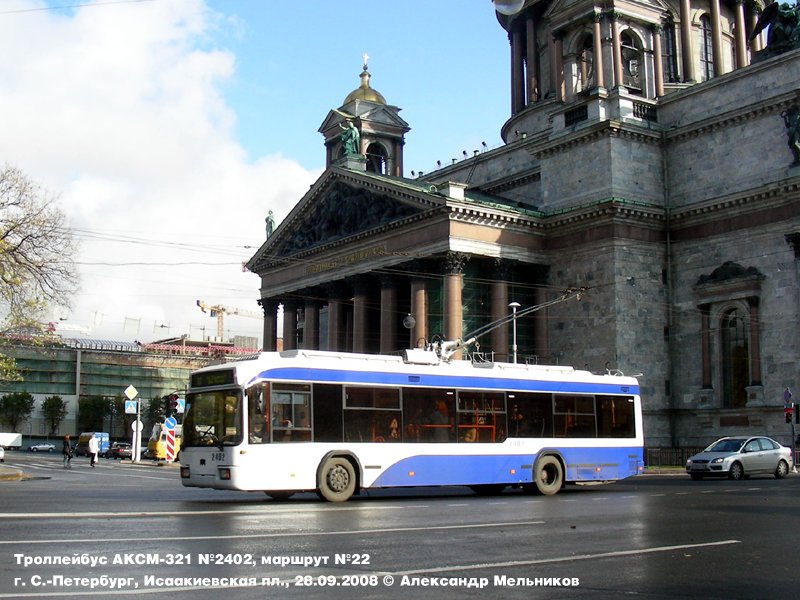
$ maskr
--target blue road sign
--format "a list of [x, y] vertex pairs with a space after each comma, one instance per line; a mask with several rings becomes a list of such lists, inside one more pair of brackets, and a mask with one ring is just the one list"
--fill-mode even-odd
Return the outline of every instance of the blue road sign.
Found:
[[169, 430], [173, 430], [177, 424], [177, 420], [173, 417], [169, 417], [165, 419], [164, 423], [165, 427]]
[[125, 403], [125, 414], [136, 414], [137, 412], [137, 401], [133, 400], [126, 400]]

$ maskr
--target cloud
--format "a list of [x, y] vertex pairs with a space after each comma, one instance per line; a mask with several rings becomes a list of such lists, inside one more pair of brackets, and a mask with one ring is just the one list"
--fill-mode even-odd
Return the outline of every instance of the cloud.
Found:
[[[0, 161], [20, 167], [26, 174], [55, 193], [81, 241], [80, 255], [81, 287], [74, 297], [72, 313], [63, 317], [101, 337], [148, 340], [174, 334], [214, 335], [215, 322], [196, 308], [195, 299], [257, 311], [259, 280], [254, 274], [242, 273], [241, 266], [264, 240], [264, 218], [271, 209], [280, 221], [318, 175], [279, 155], [250, 159], [234, 137], [236, 116], [225, 102], [224, 89], [236, 70], [236, 56], [215, 44], [215, 33], [229, 24], [200, 0], [162, 0], [155, 2], [82, 4], [71, 11], [45, 10], [5, 14], [0, 21], [0, 54], [6, 58], [0, 66], [0, 106], [6, 116], [0, 151]], [[259, 334], [262, 328], [258, 320], [232, 317], [226, 323], [226, 334]], [[21, 1], [4, 3], [6, 11], [43, 7], [41, 2]]]

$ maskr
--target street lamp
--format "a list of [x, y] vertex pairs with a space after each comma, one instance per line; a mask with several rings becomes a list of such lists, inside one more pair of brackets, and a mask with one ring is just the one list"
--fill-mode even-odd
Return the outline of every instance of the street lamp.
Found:
[[508, 305], [512, 310], [512, 333], [512, 347], [513, 363], [517, 364], [517, 310], [521, 305], [517, 302], [512, 302]]
[[509, 16], [518, 13], [523, 7], [525, 0], [492, 0], [495, 10], [501, 14]]

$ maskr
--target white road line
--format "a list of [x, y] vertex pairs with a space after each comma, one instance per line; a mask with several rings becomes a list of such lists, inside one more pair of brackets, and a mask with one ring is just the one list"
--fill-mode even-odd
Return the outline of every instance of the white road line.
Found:
[[[544, 520], [531, 521], [465, 524], [434, 526], [386, 528], [374, 529], [322, 531], [282, 532], [259, 534], [252, 534], [193, 536], [175, 536], [138, 538], [103, 538], [103, 545], [114, 543], [129, 543], [133, 542], [149, 544], [156, 542], [215, 540], [260, 539], [295, 537], [334, 536], [368, 534], [380, 534], [406, 532], [446, 531], [450, 530], [479, 529], [529, 526], [546, 524]], [[30, 545], [70, 543], [75, 539], [50, 539], [46, 540], [0, 540], [0, 545]], [[174, 513], [168, 513], [173, 517], [178, 516]], [[223, 511], [219, 514], [232, 514]]]

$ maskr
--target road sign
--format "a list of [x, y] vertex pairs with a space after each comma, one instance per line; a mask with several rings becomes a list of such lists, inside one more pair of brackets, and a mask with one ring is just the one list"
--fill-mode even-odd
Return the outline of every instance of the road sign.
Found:
[[138, 391], [133, 385], [129, 385], [124, 392], [127, 397], [131, 400], [135, 398], [138, 393]]
[[177, 403], [176, 409], [178, 413], [184, 413], [185, 409], [185, 399], [183, 398], [178, 398]]
[[169, 417], [164, 420], [164, 425], [167, 430], [174, 430], [175, 427], [177, 423], [177, 420], [173, 417]]
[[142, 421], [138, 420], [140, 421], [135, 421], [131, 423], [131, 428], [134, 433], [136, 433], [140, 432], [143, 426], [143, 425]]
[[133, 400], [125, 400], [125, 414], [137, 414], [137, 401]]

